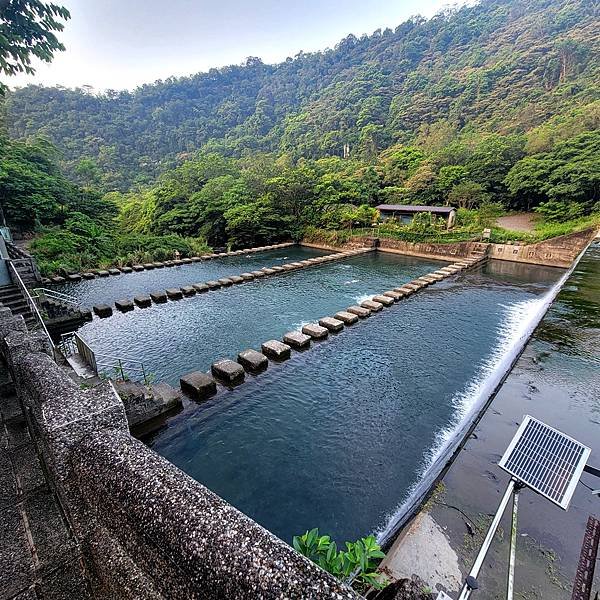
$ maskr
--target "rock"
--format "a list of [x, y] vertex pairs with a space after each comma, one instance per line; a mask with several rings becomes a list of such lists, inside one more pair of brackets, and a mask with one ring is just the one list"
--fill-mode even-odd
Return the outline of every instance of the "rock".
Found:
[[222, 278], [218, 280], [218, 283], [225, 287], [231, 286], [233, 283], [232, 279], [228, 278]]
[[231, 276], [230, 279], [233, 283], [234, 284], [239, 284], [244, 282], [245, 281], [243, 277], [239, 276]]
[[98, 277], [107, 277], [110, 275], [109, 271], [105, 270], [98, 270], [97, 273]]
[[145, 308], [151, 306], [152, 300], [150, 296], [148, 295], [139, 295], [135, 297], [134, 296], [134, 301], [137, 306], [141, 308]]
[[246, 272], [248, 273], [243, 273], [239, 276], [245, 281], [250, 281], [255, 279], [255, 275], [251, 274], [253, 273]]
[[302, 333], [309, 336], [313, 339], [320, 340], [324, 339], [328, 337], [328, 329], [320, 325], [316, 324], [307, 324], [302, 327]]
[[364, 308], [368, 309], [372, 312], [377, 312], [382, 310], [384, 305], [380, 303], [372, 300], [367, 300], [363, 302], [362, 302], [360, 306]]
[[248, 372], [255, 373], [261, 372], [267, 369], [268, 365], [268, 358], [263, 354], [252, 349], [247, 349], [238, 354], [237, 360]]
[[96, 276], [94, 273], [90, 272], [85, 272], [87, 273], [82, 273], [82, 275], [83, 279], [90, 280], [94, 279]]
[[210, 280], [206, 282], [206, 284], [210, 290], [218, 289], [222, 287], [221, 285], [222, 284], [217, 281], [213, 280]]
[[80, 274], [69, 274], [67, 277], [68, 280], [72, 282], [77, 282], [81, 281], [82, 277]]
[[132, 268], [128, 266], [125, 266], [121, 268], [121, 271], [124, 273], [130, 273], [132, 272]]
[[344, 322], [337, 318], [329, 317], [325, 317], [320, 319], [318, 323], [322, 327], [326, 328], [328, 331], [336, 333], [342, 331], [344, 327]]
[[144, 266], [139, 264], [133, 264], [132, 267], [133, 271], [138, 272], [142, 271], [144, 270]]
[[209, 290], [209, 286], [205, 283], [197, 283], [192, 286], [196, 291], [198, 293], [204, 293], [208, 291]]
[[195, 372], [189, 373], [180, 378], [180, 386], [183, 392], [196, 399], [203, 400], [215, 394], [217, 390], [215, 381], [211, 376], [206, 373], [197, 371]]
[[383, 295], [377, 295], [372, 298], [372, 300], [379, 303], [384, 305], [385, 306], [390, 306], [394, 304], [394, 300], [391, 298], [387, 296]]
[[102, 318], [110, 317], [113, 313], [113, 311], [112, 307], [105, 304], [101, 304], [103, 305], [97, 305], [93, 307], [93, 310], [96, 315]]
[[307, 335], [298, 331], [292, 331], [283, 335], [283, 342], [288, 345], [298, 350], [307, 348], [310, 346], [310, 342], [311, 338]]
[[198, 292], [197, 291], [193, 286], [185, 286], [181, 288], [181, 291], [184, 296], [189, 297], [194, 295]]
[[122, 312], [126, 312], [130, 311], [134, 309], [134, 304], [132, 300], [127, 299], [123, 299], [115, 302], [115, 306], [118, 310]]
[[167, 297], [171, 300], [178, 300], [182, 298], [183, 296], [181, 289], [177, 288], [170, 288], [166, 290], [166, 292]]
[[277, 340], [270, 340], [261, 344], [261, 348], [262, 352], [268, 357], [274, 360], [282, 361], [290, 358], [291, 354], [291, 347], [288, 345]]
[[156, 291], [158, 292], [152, 292], [149, 294], [153, 302], [157, 304], [164, 303], [168, 302], [167, 301], [167, 297], [166, 293], [161, 291]]
[[[333, 315], [335, 319], [340, 321], [346, 325], [352, 325], [358, 321], [359, 317], [356, 313], [352, 313], [345, 311], [341, 311]], [[362, 311], [366, 311], [366, 309], [361, 309]], [[356, 307], [359, 308], [361, 307]]]
[[229, 359], [222, 359], [212, 364], [211, 369], [213, 376], [223, 382], [229, 385], [235, 385], [240, 383], [244, 380], [245, 372], [242, 365]]
[[371, 310], [365, 307], [353, 305], [346, 309], [347, 312], [358, 316], [359, 318], [363, 319], [370, 316]]

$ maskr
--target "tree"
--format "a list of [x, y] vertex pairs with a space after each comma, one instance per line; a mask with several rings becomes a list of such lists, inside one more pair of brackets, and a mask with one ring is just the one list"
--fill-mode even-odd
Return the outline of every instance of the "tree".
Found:
[[[71, 16], [67, 9], [57, 4], [44, 2], [37, 0], [0, 0], [0, 71], [9, 76], [22, 72], [29, 74], [34, 74], [35, 70], [31, 65], [31, 56], [46, 62], [51, 61], [56, 51], [64, 51], [64, 46], [57, 38], [53, 32], [60, 32], [65, 27], [61, 20], [67, 21]], [[0, 82], [0, 93], [4, 92], [6, 86]]]
[[486, 193], [482, 185], [473, 181], [465, 181], [455, 185], [451, 190], [448, 196], [448, 200], [449, 204], [462, 208], [472, 209], [477, 207], [489, 197]]

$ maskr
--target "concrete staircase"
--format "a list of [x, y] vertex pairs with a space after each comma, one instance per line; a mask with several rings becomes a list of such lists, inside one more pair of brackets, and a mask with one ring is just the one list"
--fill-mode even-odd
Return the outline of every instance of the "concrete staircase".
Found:
[[26, 300], [23, 296], [19, 288], [16, 285], [13, 284], [0, 287], [0, 304], [10, 309], [14, 315], [22, 315], [29, 329], [32, 329], [36, 324], [36, 319], [29, 306]]

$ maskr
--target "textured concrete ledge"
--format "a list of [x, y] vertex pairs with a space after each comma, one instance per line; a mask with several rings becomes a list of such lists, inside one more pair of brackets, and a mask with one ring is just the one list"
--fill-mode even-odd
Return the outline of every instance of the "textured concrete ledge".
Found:
[[[130, 435], [123, 404], [109, 382], [88, 390], [81, 390], [50, 357], [51, 348], [46, 335], [29, 333], [22, 318], [14, 318], [8, 309], [0, 311], [0, 332], [1, 348], [14, 379], [16, 392], [27, 411], [37, 447], [78, 544], [84, 549], [85, 571], [90, 577], [94, 599], [155, 600], [162, 598], [205, 598], [250, 599], [309, 598], [331, 600], [358, 599], [358, 595], [263, 528]], [[60, 598], [84, 598], [74, 593]]]

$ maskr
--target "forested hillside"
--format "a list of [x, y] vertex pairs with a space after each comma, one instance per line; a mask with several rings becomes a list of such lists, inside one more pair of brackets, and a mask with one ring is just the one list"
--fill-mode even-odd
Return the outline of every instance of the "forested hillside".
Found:
[[285, 154], [291, 160], [343, 155], [346, 144], [353, 159], [372, 162], [381, 150], [398, 143], [415, 144], [427, 152], [436, 151], [461, 136], [493, 132], [505, 135], [524, 133], [542, 125], [527, 149], [531, 152], [551, 151], [555, 141], [597, 127], [600, 72], [600, 24], [594, 0], [485, 0], [478, 4], [444, 12], [429, 20], [415, 18], [400, 25], [359, 39], [349, 35], [330, 51], [299, 55], [278, 65], [267, 65], [253, 57], [244, 64], [142, 86], [132, 92], [118, 91], [96, 94], [88, 90], [30, 86], [11, 93], [6, 99], [6, 124], [13, 137], [47, 135], [59, 149], [66, 173], [80, 184], [96, 186], [104, 191], [129, 189], [132, 184], [151, 182], [160, 173], [190, 157], [197, 149], [238, 157], [257, 151]]

